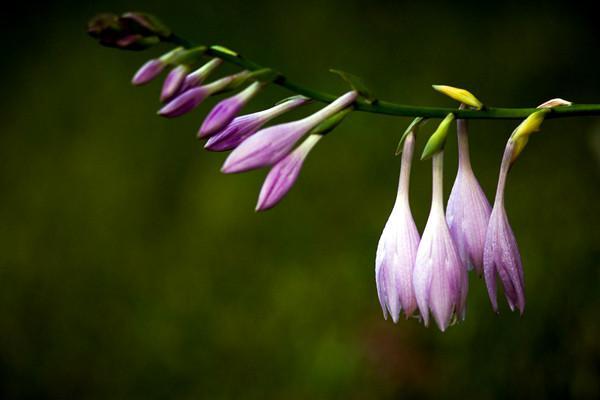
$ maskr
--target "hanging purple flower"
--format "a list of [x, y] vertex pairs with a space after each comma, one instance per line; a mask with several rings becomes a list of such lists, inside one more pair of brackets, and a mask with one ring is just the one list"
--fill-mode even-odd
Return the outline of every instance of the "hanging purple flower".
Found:
[[521, 259], [515, 236], [510, 226], [504, 205], [504, 194], [507, 175], [511, 165], [515, 150], [515, 142], [510, 138], [506, 146], [501, 165], [500, 172], [494, 204], [487, 231], [484, 250], [484, 276], [488, 292], [494, 311], [498, 312], [496, 281], [498, 275], [504, 288], [504, 293], [511, 310], [517, 307], [522, 315], [525, 305], [524, 286], [524, 279]]
[[304, 161], [306, 157], [322, 136], [313, 134], [308, 136], [298, 147], [285, 157], [276, 163], [272, 168], [266, 178], [261, 189], [256, 207], [256, 211], [264, 211], [273, 207], [284, 197], [294, 184], [299, 174]]
[[243, 141], [255, 133], [268, 122], [273, 119], [305, 103], [309, 100], [303, 97], [295, 97], [274, 106], [269, 109], [241, 116], [234, 119], [227, 127], [216, 134], [210, 137], [204, 147], [208, 150], [213, 151], [227, 151], [235, 148]]
[[426, 327], [429, 321], [430, 310], [440, 330], [444, 331], [450, 324], [454, 315], [461, 319], [465, 318], [466, 297], [468, 289], [468, 280], [467, 271], [461, 262], [453, 241], [444, 216], [443, 199], [443, 150], [433, 155], [433, 182], [432, 203], [429, 217], [418, 248], [413, 275], [413, 280], [415, 295], [420, 313]]
[[239, 113], [245, 105], [250, 100], [264, 87], [264, 83], [258, 82], [254, 82], [242, 91], [235, 95], [221, 101], [213, 108], [205, 119], [198, 133], [198, 138], [206, 138], [218, 132], [227, 126]]
[[190, 68], [186, 65], [179, 65], [170, 71], [164, 81], [160, 97], [160, 100], [164, 102], [165, 101], [169, 100], [179, 92]]
[[451, 234], [462, 262], [470, 270], [474, 268], [480, 276], [483, 268], [483, 250], [488, 223], [491, 211], [491, 207], [485, 195], [474, 174], [470, 161], [467, 128], [467, 122], [463, 120], [457, 120], [457, 125], [459, 160], [458, 172], [447, 204], [446, 219]]
[[407, 318], [416, 310], [417, 305], [413, 287], [413, 270], [420, 237], [411, 213], [409, 202], [409, 187], [410, 173], [415, 141], [415, 133], [409, 133], [404, 142], [398, 190], [394, 206], [379, 241], [376, 256], [375, 276], [379, 299], [385, 319], [390, 314], [394, 323], [399, 320], [400, 313], [402, 310]]
[[235, 79], [236, 75], [231, 75], [218, 80], [206, 85], [190, 89], [182, 93], [163, 106], [158, 112], [159, 115], [170, 118], [177, 117], [187, 113], [194, 109], [205, 99], [213, 94], [218, 92], [224, 89]]
[[227, 158], [222, 168], [223, 173], [236, 173], [272, 165], [287, 155], [296, 142], [313, 128], [328, 118], [351, 105], [357, 97], [357, 91], [350, 91], [317, 112], [303, 119], [273, 126], [264, 129], [244, 140]]

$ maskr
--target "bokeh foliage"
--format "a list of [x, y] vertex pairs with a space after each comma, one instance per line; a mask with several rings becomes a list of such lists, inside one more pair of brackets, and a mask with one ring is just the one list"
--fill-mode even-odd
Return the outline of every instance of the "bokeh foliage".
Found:
[[[394, 200], [399, 162], [393, 155], [397, 140], [410, 120], [354, 113], [311, 154], [296, 187], [277, 209], [258, 215], [252, 211], [265, 172], [223, 177], [218, 171], [225, 156], [203, 152], [194, 135], [201, 121], [201, 112], [170, 122], [156, 117], [158, 84], [138, 89], [128, 85], [134, 70], [148, 57], [159, 52], [129, 53], [99, 47], [84, 34], [85, 21], [96, 12], [138, 9], [155, 13], [181, 33], [195, 40], [226, 45], [307, 83], [337, 93], [346, 89], [327, 69], [341, 68], [365, 78], [379, 98], [419, 104], [452, 104], [429, 88], [435, 82], [468, 88], [487, 104], [502, 106], [533, 106], [557, 95], [576, 102], [600, 102], [598, 38], [600, 33], [594, 14], [572, 2], [516, 3], [466, 3], [327, 0], [295, 2], [238, 0], [161, 2], [153, 1], [50, 2], [37, 8], [25, 3], [5, 17], [2, 72], [0, 163], [0, 398], [154, 399], [459, 398], [598, 398], [600, 394], [599, 207], [600, 121], [592, 118], [550, 121], [535, 135], [508, 178], [507, 207], [524, 259], [528, 304], [522, 319], [504, 307], [500, 316], [493, 315], [481, 280], [471, 277], [467, 322], [442, 333], [405, 320], [396, 326], [382, 320], [373, 277], [375, 246]], [[487, 194], [492, 198], [504, 143], [517, 122], [472, 122], [473, 165]], [[423, 228], [429, 208], [430, 163], [415, 164], [411, 200], [418, 227]], [[455, 176], [456, 144], [451, 136], [446, 159], [446, 192]], [[275, 88], [249, 108], [261, 108], [289, 93]]]

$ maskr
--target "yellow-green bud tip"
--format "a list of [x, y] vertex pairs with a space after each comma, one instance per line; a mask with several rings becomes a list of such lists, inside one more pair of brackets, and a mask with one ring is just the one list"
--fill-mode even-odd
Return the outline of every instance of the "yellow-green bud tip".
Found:
[[511, 163], [515, 161], [524, 148], [528, 141], [530, 135], [540, 130], [541, 124], [543, 123], [545, 116], [549, 111], [548, 109], [542, 109], [529, 115], [513, 132], [510, 139], [514, 144], [514, 148], [511, 160]]
[[467, 90], [446, 85], [432, 85], [433, 89], [461, 103], [465, 104], [478, 110], [483, 107], [483, 103], [479, 100], [471, 93]]
[[449, 113], [442, 121], [434, 133], [430, 137], [424, 148], [423, 152], [421, 156], [421, 161], [429, 158], [443, 149], [444, 147], [448, 131], [451, 124], [455, 118], [453, 113]]

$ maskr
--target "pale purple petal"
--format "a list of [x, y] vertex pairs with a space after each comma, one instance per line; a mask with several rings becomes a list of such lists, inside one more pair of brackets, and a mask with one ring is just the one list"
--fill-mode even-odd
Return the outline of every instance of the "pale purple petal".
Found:
[[191, 111], [209, 96], [227, 87], [235, 77], [235, 75], [225, 77], [206, 85], [199, 87], [190, 89], [180, 94], [169, 102], [158, 111], [159, 115], [171, 118], [180, 116]]
[[243, 141], [227, 158], [221, 170], [225, 173], [235, 173], [263, 167], [273, 165], [287, 155], [298, 140], [321, 122], [347, 107], [356, 99], [357, 93], [352, 91], [342, 96], [332, 103], [310, 116], [300, 120], [272, 126], [261, 130]]
[[227, 151], [235, 148], [247, 138], [254, 134], [268, 122], [274, 118], [281, 115], [290, 110], [306, 103], [308, 99], [301, 97], [299, 98], [294, 98], [276, 105], [269, 109], [246, 115], [235, 118], [227, 127], [209, 138], [205, 146], [206, 149], [212, 151]]
[[318, 135], [310, 135], [301, 145], [281, 160], [275, 164], [267, 176], [260, 192], [258, 202], [256, 207], [256, 211], [263, 211], [273, 207], [284, 197], [294, 184], [298, 176], [304, 161], [310, 151], [322, 136]]
[[145, 84], [149, 82], [155, 78], [162, 72], [166, 65], [165, 63], [158, 59], [152, 59], [148, 61], [137, 71], [132, 80], [132, 85], [141, 85]]
[[264, 129], [251, 136], [245, 140], [236, 148], [232, 152], [226, 160], [221, 170], [225, 173], [236, 173], [272, 165], [280, 160], [287, 155], [296, 142], [312, 128], [300, 120], [270, 127]]
[[210, 137], [204, 147], [208, 150], [213, 151], [227, 151], [235, 148], [247, 138], [255, 133], [267, 122], [262, 118], [253, 116], [255, 114], [250, 114], [235, 118], [227, 127], [218, 133]]
[[483, 250], [487, 228], [491, 211], [491, 207], [473, 172], [470, 161], [466, 125], [466, 121], [458, 119], [459, 166], [456, 178], [448, 201], [446, 213], [447, 223], [463, 264], [470, 270], [474, 268], [480, 276], [482, 272], [483, 262]]
[[524, 283], [523, 268], [517, 242], [508, 220], [504, 205], [504, 191], [507, 176], [510, 166], [514, 148], [514, 143], [509, 139], [503, 157], [495, 200], [486, 235], [483, 263], [484, 275], [488, 292], [494, 311], [498, 312], [496, 278], [498, 276], [503, 285], [505, 296], [511, 310], [517, 307], [522, 315], [525, 307]]
[[164, 102], [165, 101], [169, 100], [179, 92], [182, 85], [189, 69], [186, 65], [179, 65], [170, 71], [164, 81], [161, 93], [160, 100]]
[[169, 102], [158, 111], [158, 114], [165, 117], [171, 118], [180, 116], [189, 112], [196, 108], [209, 94], [205, 87], [197, 87], [189, 90], [179, 95]]
[[443, 202], [443, 152], [433, 155], [433, 183], [432, 206], [426, 226], [417, 251], [414, 272], [413, 281], [418, 307], [424, 322], [427, 326], [429, 319], [429, 311], [432, 314], [440, 330], [444, 331], [450, 324], [454, 315], [464, 320], [466, 296], [468, 289], [467, 271], [461, 262], [444, 217]]
[[255, 82], [236, 95], [221, 101], [213, 108], [205, 119], [198, 133], [198, 138], [205, 138], [217, 133], [224, 128], [236, 117], [247, 102], [257, 94], [263, 86], [263, 84], [259, 82]]
[[398, 191], [395, 204], [378, 243], [375, 266], [375, 274], [379, 300], [386, 320], [388, 313], [392, 316], [393, 321], [397, 323], [402, 310], [407, 318], [416, 310], [417, 305], [413, 287], [413, 271], [419, 240], [419, 234], [411, 213], [408, 198], [409, 179], [412, 157], [414, 149], [414, 135], [412, 132], [406, 139], [404, 145]]

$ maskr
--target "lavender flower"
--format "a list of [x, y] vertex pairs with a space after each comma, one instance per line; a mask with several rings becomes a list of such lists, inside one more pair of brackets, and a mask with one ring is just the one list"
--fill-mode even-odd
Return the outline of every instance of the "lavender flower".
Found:
[[254, 82], [244, 90], [237, 94], [221, 101], [214, 107], [205, 119], [198, 133], [198, 138], [203, 138], [208, 137], [218, 132], [227, 126], [237, 115], [249, 100], [253, 98], [261, 89], [264, 85], [264, 83], [258, 82]]
[[133, 85], [142, 85], [148, 83], [159, 75], [169, 63], [173, 62], [176, 57], [185, 51], [182, 47], [178, 47], [164, 54], [159, 59], [152, 59], [143, 64], [133, 77], [132, 82]]
[[164, 81], [161, 93], [160, 100], [164, 102], [165, 101], [169, 100], [178, 93], [188, 73], [189, 69], [188, 65], [179, 65], [170, 71]]
[[191, 111], [199, 105], [206, 98], [215, 93], [224, 89], [235, 79], [236, 75], [228, 76], [206, 85], [190, 89], [180, 94], [169, 102], [158, 111], [158, 114], [162, 116], [171, 118], [180, 116]]
[[141, 85], [145, 84], [149, 82], [155, 78], [163, 71], [166, 66], [164, 62], [159, 59], [152, 59], [148, 61], [137, 71], [132, 80], [132, 85]]
[[296, 142], [313, 128], [323, 121], [352, 104], [357, 96], [357, 91], [350, 91], [337, 99], [333, 102], [317, 112], [303, 119], [269, 127], [260, 131], [243, 141], [227, 158], [222, 168], [223, 173], [235, 173], [263, 167], [273, 165], [287, 155]]
[[396, 201], [379, 241], [376, 256], [375, 274], [379, 300], [386, 320], [389, 312], [393, 321], [397, 323], [402, 309], [407, 318], [416, 310], [417, 305], [413, 287], [413, 272], [417, 250], [419, 243], [420, 237], [411, 213], [409, 202], [409, 185], [411, 165], [415, 142], [415, 136], [412, 132], [405, 138], [402, 157], [399, 183]]
[[293, 151], [274, 165], [267, 176], [260, 191], [258, 202], [256, 206], [256, 211], [263, 211], [273, 207], [284, 197], [294, 184], [298, 176], [304, 161], [307, 155], [323, 136], [312, 134], [307, 137], [304, 142]]
[[188, 74], [185, 79], [179, 92], [183, 92], [187, 90], [198, 86], [202, 84], [207, 77], [218, 67], [222, 64], [222, 60], [218, 58], [214, 58], [206, 63], [202, 66], [196, 70]]
[[227, 151], [235, 148], [243, 141], [258, 131], [261, 127], [274, 118], [281, 115], [290, 110], [306, 103], [309, 99], [302, 97], [294, 97], [269, 109], [246, 115], [235, 118], [225, 129], [210, 137], [204, 147], [208, 150], [213, 151]]
[[511, 137], [506, 146], [501, 165], [497, 189], [494, 204], [489, 223], [486, 236], [483, 259], [484, 265], [484, 276], [488, 292], [494, 311], [498, 312], [496, 280], [498, 274], [504, 288], [504, 293], [511, 310], [517, 307], [522, 315], [524, 311], [525, 303], [523, 270], [519, 251], [515, 236], [510, 226], [504, 205], [504, 192], [507, 175], [511, 165], [515, 150], [515, 143]]
[[461, 319], [465, 319], [465, 309], [468, 286], [467, 270], [461, 262], [444, 217], [443, 200], [443, 150], [433, 155], [433, 182], [432, 203], [429, 217], [418, 248], [413, 275], [413, 282], [415, 295], [420, 313], [426, 327], [429, 322], [429, 313], [430, 309], [440, 330], [444, 331], [450, 324], [454, 314]]
[[459, 160], [458, 172], [447, 205], [446, 218], [449, 229], [463, 264], [470, 270], [474, 268], [480, 276], [483, 268], [483, 252], [486, 233], [491, 210], [490, 205], [474, 174], [470, 161], [467, 128], [467, 122], [463, 120], [457, 120], [457, 125]]

